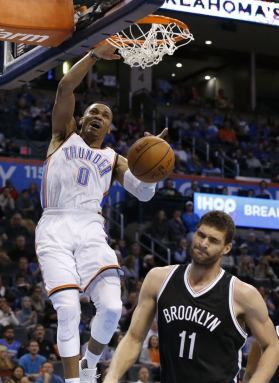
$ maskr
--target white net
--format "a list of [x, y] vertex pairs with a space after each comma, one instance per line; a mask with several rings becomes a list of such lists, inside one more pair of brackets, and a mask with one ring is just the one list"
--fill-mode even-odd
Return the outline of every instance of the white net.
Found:
[[165, 55], [173, 55], [176, 50], [182, 46], [186, 45], [194, 39], [188, 28], [183, 29], [182, 27], [174, 22], [171, 22], [166, 25], [154, 23], [149, 30], [145, 32], [142, 25], [138, 24], [134, 24], [130, 26], [127, 32], [123, 31], [106, 40], [118, 49], [119, 53], [123, 58], [125, 63], [133, 67], [147, 68], [160, 63]]

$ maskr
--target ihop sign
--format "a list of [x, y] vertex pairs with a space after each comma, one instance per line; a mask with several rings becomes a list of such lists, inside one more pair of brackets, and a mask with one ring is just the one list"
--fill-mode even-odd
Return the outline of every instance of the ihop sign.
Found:
[[264, 199], [219, 195], [214, 194], [194, 193], [194, 212], [201, 216], [210, 211], [215, 210], [220, 210], [225, 212], [231, 216], [237, 226], [259, 228], [279, 230], [279, 201], [275, 200], [268, 200]]

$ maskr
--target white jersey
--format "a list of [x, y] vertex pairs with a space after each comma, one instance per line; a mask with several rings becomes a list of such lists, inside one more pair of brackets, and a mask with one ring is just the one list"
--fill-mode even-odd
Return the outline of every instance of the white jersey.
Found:
[[112, 173], [117, 156], [114, 150], [110, 148], [100, 149], [90, 148], [78, 134], [74, 133], [44, 162], [43, 174], [43, 178], [41, 186], [41, 203], [43, 208], [54, 208], [73, 209], [100, 210], [100, 205], [104, 196], [109, 190], [112, 179]]

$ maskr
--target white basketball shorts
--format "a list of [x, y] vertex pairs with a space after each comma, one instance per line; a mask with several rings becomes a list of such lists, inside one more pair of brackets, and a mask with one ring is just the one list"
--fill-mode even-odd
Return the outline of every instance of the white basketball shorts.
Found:
[[104, 218], [98, 213], [90, 211], [81, 212], [77, 209], [70, 210], [56, 209], [45, 209], [36, 229], [36, 251], [43, 278], [48, 295], [50, 295], [60, 290], [75, 288], [84, 292], [91, 282], [102, 272], [108, 269], [120, 269], [114, 250], [110, 248], [107, 242], [107, 236], [103, 228], [104, 222]]

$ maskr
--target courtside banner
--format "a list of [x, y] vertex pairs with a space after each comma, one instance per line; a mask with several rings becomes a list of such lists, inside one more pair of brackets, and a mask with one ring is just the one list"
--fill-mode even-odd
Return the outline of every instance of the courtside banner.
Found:
[[269, 229], [279, 230], [279, 201], [275, 200], [269, 200], [263, 199], [220, 195], [214, 194], [194, 193], [194, 212], [201, 216], [209, 211], [216, 210], [222, 210], [231, 216], [234, 220], [236, 226]]
[[166, 0], [162, 8], [178, 12], [184, 12], [196, 14], [239, 20], [269, 25], [279, 26], [279, 5], [278, 3], [255, 0]]

